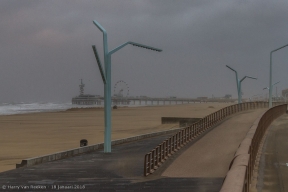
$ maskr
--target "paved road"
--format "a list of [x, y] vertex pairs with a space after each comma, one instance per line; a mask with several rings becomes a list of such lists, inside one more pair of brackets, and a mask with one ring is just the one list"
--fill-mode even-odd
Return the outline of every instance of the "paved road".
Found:
[[267, 137], [264, 143], [261, 157], [260, 162], [258, 179], [257, 188], [259, 192], [288, 192], [288, 132], [288, 115], [285, 114], [273, 122], [268, 130]]
[[[1, 191], [10, 191], [17, 190], [16, 187], [25, 188], [23, 191], [55, 191], [59, 190], [74, 191], [97, 191], [112, 192], [121, 191], [125, 192], [140, 191], [176, 191], [215, 192], [220, 190], [225, 174], [213, 174], [213, 171], [207, 170], [207, 164], [199, 164], [199, 173], [203, 171], [204, 175], [188, 175], [181, 176], [178, 171], [173, 174], [169, 168], [172, 167], [175, 160], [188, 153], [192, 158], [194, 152], [189, 149], [195, 145], [205, 141], [205, 137], [219, 129], [228, 122], [233, 121], [233, 126], [227, 126], [230, 130], [240, 126], [241, 130], [241, 123], [246, 125], [244, 132], [246, 131], [248, 124], [243, 123], [244, 120], [250, 120], [255, 119], [263, 110], [248, 111], [240, 113], [228, 118], [217, 126], [205, 136], [188, 144], [181, 150], [174, 155], [158, 170], [152, 175], [147, 177], [143, 177], [143, 168], [144, 154], [167, 138], [169, 135], [161, 136], [115, 146], [111, 154], [106, 154], [101, 151], [58, 161], [43, 164], [26, 168], [22, 168], [0, 173], [0, 192], [2, 186], [7, 187]], [[241, 141], [240, 133], [236, 132], [232, 138], [230, 134], [216, 135], [210, 137], [209, 141], [217, 145], [219, 138], [228, 142], [225, 146], [229, 147], [229, 142], [235, 143], [235, 138], [237, 138], [238, 146]], [[195, 159], [178, 164], [180, 169], [185, 170], [191, 165], [197, 165], [198, 161], [193, 162]], [[227, 162], [222, 160], [216, 162], [215, 166], [228, 168]], [[202, 148], [202, 143], [198, 149], [202, 149], [202, 155], [215, 148], [210, 149], [206, 147]], [[165, 169], [170, 171], [169, 175], [165, 176]], [[205, 162], [214, 161], [212, 156]], [[223, 150], [223, 145], [220, 149], [216, 147], [219, 152]], [[200, 163], [202, 157], [199, 155]], [[78, 188], [74, 190], [67, 188]], [[46, 189], [40, 189], [41, 187]]]

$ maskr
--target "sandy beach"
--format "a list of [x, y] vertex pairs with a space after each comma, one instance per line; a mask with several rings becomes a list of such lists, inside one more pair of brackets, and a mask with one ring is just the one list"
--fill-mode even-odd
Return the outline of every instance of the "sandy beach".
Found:
[[[80, 139], [87, 139], [89, 145], [103, 142], [104, 138], [104, 110], [100, 108], [85, 109], [72, 109], [62, 112], [36, 113], [13, 115], [0, 116], [0, 128], [1, 132], [0, 137], [0, 172], [15, 168], [16, 163], [20, 163], [22, 159], [39, 156], [78, 147]], [[194, 104], [157, 106], [135, 107], [124, 107], [116, 109], [112, 111], [112, 140], [148, 133], [179, 127], [177, 124], [161, 125], [161, 117], [183, 117], [200, 118], [205, 116], [233, 103], [196, 103]]]

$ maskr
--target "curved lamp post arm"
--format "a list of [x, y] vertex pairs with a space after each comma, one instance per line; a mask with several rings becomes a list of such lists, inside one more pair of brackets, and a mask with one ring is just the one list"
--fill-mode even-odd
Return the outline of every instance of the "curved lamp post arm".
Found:
[[[273, 86], [281, 82], [279, 81], [277, 82], [272, 85], [272, 90], [273, 88]], [[270, 88], [269, 87], [265, 87], [264, 89], [263, 87], [263, 90], [268, 89], [269, 91]]]
[[237, 87], [238, 90], [238, 82], [239, 84], [238, 80], [239, 82], [238, 75], [237, 71], [230, 67], [231, 66], [226, 65], [226, 67], [235, 72], [236, 75]]
[[[107, 33], [105, 29], [99, 24], [101, 23], [99, 23], [95, 20], [93, 20], [94, 25], [103, 33], [103, 41], [104, 55], [106, 55], [108, 52], [108, 48], [107, 37]], [[105, 61], [105, 56], [104, 58]]]
[[257, 80], [258, 79], [253, 77], [247, 76], [243, 77], [240, 81], [241, 83], [245, 78], [249, 78]]
[[93, 20], [93, 22], [100, 31], [107, 34], [106, 30], [99, 24], [101, 23], [99, 23], [95, 20]]
[[240, 97], [241, 92], [240, 94], [241, 89], [240, 91], [240, 84], [239, 86], [240, 83], [238, 78], [238, 74], [236, 70], [235, 70], [231, 67], [227, 65], [226, 66], [226, 67], [235, 72], [236, 78], [237, 89], [238, 97], [238, 103], [241, 103], [241, 97], [240, 99], [241, 95]]
[[244, 76], [239, 82], [239, 90], [240, 96], [239, 94], [240, 100], [241, 103], [242, 101], [242, 97], [241, 84], [243, 80], [247, 78], [256, 79], [257, 81], [257, 78], [249, 76]]
[[129, 44], [131, 44], [131, 45], [143, 48], [148, 49], [155, 51], [161, 52], [162, 50], [160, 49], [145, 45], [129, 41], [130, 42], [127, 42], [117, 47], [109, 52], [108, 54], [111, 55], [122, 48]]

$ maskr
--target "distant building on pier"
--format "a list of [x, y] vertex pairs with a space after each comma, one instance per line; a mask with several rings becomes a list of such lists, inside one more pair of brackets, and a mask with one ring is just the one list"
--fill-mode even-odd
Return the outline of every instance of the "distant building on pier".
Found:
[[84, 90], [85, 84], [84, 85], [81, 78], [81, 84], [79, 85], [80, 89], [80, 95], [76, 97], [72, 98], [72, 104], [83, 105], [93, 105], [97, 104], [100, 105], [101, 103], [100, 96], [96, 95], [86, 94], [84, 94]]

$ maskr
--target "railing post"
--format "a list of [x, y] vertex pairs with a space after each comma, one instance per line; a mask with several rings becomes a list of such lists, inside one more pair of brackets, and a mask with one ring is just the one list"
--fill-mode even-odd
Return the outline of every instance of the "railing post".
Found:
[[158, 167], [158, 163], [159, 161], [158, 162], [159, 158], [159, 147], [160, 146], [156, 147], [156, 148], [155, 154], [156, 152], [155, 161], [154, 169]]
[[208, 116], [206, 116], [205, 119], [205, 131], [208, 127]]
[[149, 175], [151, 172], [151, 168], [150, 170], [151, 164], [151, 152], [149, 152], [146, 157], [147, 158], [146, 161], [146, 165], [145, 176]]
[[213, 124], [213, 119], [215, 112], [207, 116], [207, 129], [211, 127]]
[[183, 135], [183, 130], [181, 130], [179, 134], [180, 136], [180, 138], [179, 143], [181, 147], [183, 146], [184, 142], [183, 138], [184, 140]]
[[164, 142], [164, 152], [163, 161], [165, 158], [165, 161], [168, 157], [168, 152], [169, 154], [168, 147], [169, 141], [167, 138]]
[[203, 119], [201, 119], [199, 125], [199, 130], [200, 134], [202, 134], [203, 128]]
[[181, 131], [180, 131], [176, 134], [178, 135], [177, 142], [177, 150], [180, 149], [181, 143]]
[[155, 156], [155, 149], [152, 150], [152, 155], [150, 165], [151, 165], [150, 170], [154, 170], [154, 166], [156, 166], [154, 164], [155, 160], [154, 162]]
[[174, 145], [175, 143], [174, 150], [175, 151], [179, 150], [178, 149], [178, 133], [180, 132], [177, 132], [175, 138]]
[[196, 138], [199, 134], [199, 127], [198, 129], [199, 125], [198, 127], [199, 123], [198, 123], [196, 124], [195, 125], [195, 136]]
[[183, 142], [185, 143], [183, 143], [185, 146], [188, 140], [187, 139], [188, 128], [190, 127], [186, 128], [183, 130], [183, 140], [184, 138]]
[[173, 140], [172, 140], [174, 136], [171, 138], [170, 136], [169, 141], [168, 145], [169, 143], [168, 148], [168, 156], [171, 156], [172, 152], [172, 151], [174, 148], [172, 141], [173, 143]]
[[191, 126], [191, 130], [192, 138], [191, 139], [193, 140], [195, 136], [195, 127], [196, 127], [195, 123]]
[[174, 141], [175, 135], [173, 135], [171, 139], [170, 137], [171, 141], [171, 153], [170, 154], [174, 153]]
[[147, 155], [148, 157], [147, 153], [144, 157], [144, 176], [147, 176]]
[[160, 155], [159, 162], [161, 162], [162, 164], [164, 157], [163, 159], [164, 155], [164, 142], [160, 144]]

